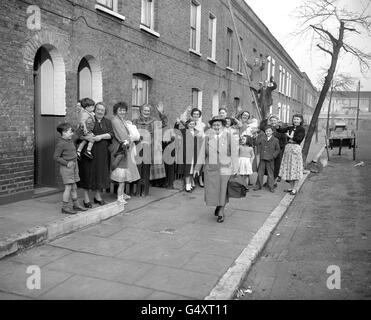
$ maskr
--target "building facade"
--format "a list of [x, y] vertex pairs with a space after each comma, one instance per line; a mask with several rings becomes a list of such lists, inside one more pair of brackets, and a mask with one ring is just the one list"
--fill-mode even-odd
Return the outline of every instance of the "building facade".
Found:
[[[236, 29], [226, 0], [143, 0], [139, 1], [117, 0], [35, 0], [32, 4], [22, 0], [0, 1], [0, 102], [0, 203], [29, 197], [43, 189], [59, 185], [57, 167], [52, 158], [57, 134], [55, 127], [66, 120], [76, 125], [77, 117], [75, 105], [79, 98], [90, 97], [96, 101], [103, 101], [109, 110], [108, 117], [112, 114], [112, 107], [115, 102], [124, 101], [131, 105], [131, 117], [137, 117], [140, 106], [147, 102], [153, 105], [162, 102], [171, 127], [178, 116], [190, 105], [201, 108], [205, 120], [216, 114], [219, 107], [224, 106], [231, 112], [241, 107], [257, 117], [257, 113], [253, 103], [247, 75], [251, 71], [244, 68], [243, 57], [251, 66], [256, 58], [264, 60], [264, 68], [261, 72], [261, 81], [273, 75], [279, 87], [273, 94], [274, 103], [271, 112], [277, 114], [287, 122], [295, 112], [304, 113], [307, 121], [312, 113], [314, 104], [305, 98], [305, 88], [314, 96], [315, 90], [307, 76], [302, 73], [281, 45], [243, 0], [231, 0], [236, 23]], [[237, 33], [242, 47], [242, 55], [238, 45]]]

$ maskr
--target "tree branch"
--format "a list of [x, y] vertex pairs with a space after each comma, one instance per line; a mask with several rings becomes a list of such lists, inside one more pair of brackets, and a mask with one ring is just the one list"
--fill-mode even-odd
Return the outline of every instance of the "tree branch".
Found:
[[332, 57], [333, 55], [334, 54], [330, 51], [324, 48], [319, 44], [317, 44], [317, 47], [324, 51], [325, 52], [331, 55]]
[[330, 32], [320, 27], [314, 26], [316, 25], [311, 25], [312, 28], [320, 32], [322, 32], [328, 35], [328, 36], [334, 45], [336, 45], [338, 41]]
[[344, 30], [349, 30], [347, 31], [355, 32], [359, 34], [361, 34], [358, 30], [354, 28], [350, 28], [344, 27]]

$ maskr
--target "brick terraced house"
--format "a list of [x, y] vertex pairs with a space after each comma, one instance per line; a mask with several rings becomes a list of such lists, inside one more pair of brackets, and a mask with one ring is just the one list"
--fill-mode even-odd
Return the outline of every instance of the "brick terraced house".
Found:
[[219, 107], [226, 106], [232, 112], [240, 106], [257, 116], [236, 35], [240, 37], [244, 55], [251, 66], [256, 58], [264, 57], [266, 66], [260, 75], [263, 80], [273, 75], [279, 87], [273, 94], [274, 103], [271, 112], [288, 121], [294, 112], [301, 112], [309, 122], [315, 103], [316, 91], [306, 74], [301, 72], [289, 55], [247, 4], [242, 0], [231, 0], [237, 29], [235, 29], [227, 0], [75, 0], [7, 0], [0, 3], [0, 204], [32, 197], [59, 186], [57, 166], [52, 157], [57, 133], [55, 128], [60, 122], [68, 121], [76, 124], [77, 118], [75, 106], [78, 99], [89, 96], [96, 101], [104, 101], [111, 116], [113, 104], [118, 101], [125, 101], [132, 105], [132, 118], [138, 114], [138, 107], [147, 102], [153, 104], [162, 101], [171, 127], [178, 116], [190, 105], [202, 108], [204, 121], [216, 114]]

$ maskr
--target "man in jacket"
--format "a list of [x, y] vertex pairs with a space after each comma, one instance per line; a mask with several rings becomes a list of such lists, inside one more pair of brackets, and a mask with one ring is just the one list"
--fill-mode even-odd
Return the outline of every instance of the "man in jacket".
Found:
[[270, 78], [270, 82], [268, 85], [266, 79], [263, 83], [259, 83], [260, 87], [258, 91], [258, 104], [261, 111], [262, 119], [262, 120], [266, 119], [267, 115], [268, 113], [269, 115], [269, 108], [273, 103], [272, 95], [272, 91], [276, 89], [277, 85], [272, 75]]

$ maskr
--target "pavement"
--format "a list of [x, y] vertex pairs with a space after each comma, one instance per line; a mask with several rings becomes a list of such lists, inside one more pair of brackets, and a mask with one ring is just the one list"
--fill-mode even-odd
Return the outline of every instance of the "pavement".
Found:
[[[370, 183], [371, 173], [371, 149], [369, 143], [370, 132], [359, 132], [358, 137], [358, 144], [356, 161], [352, 161], [352, 150], [344, 148], [341, 156], [337, 155], [338, 148], [333, 150], [327, 167], [319, 174], [311, 175], [277, 227], [260, 256], [242, 282], [235, 298], [240, 300], [315, 299], [340, 299], [347, 300], [360, 299], [367, 300], [371, 299], [371, 210], [370, 197], [371, 187]], [[338, 276], [338, 288], [328, 287], [329, 277], [334, 275], [336, 267]], [[356, 166], [362, 161], [365, 166]]]
[[[0, 299], [142, 299], [161, 300], [192, 299], [231, 299], [249, 269], [287, 208], [295, 197], [284, 193], [285, 183], [281, 183], [274, 195], [266, 190], [250, 191], [244, 199], [232, 199], [226, 209], [226, 218], [223, 224], [216, 223], [212, 208], [204, 206], [203, 189], [198, 188], [190, 194], [169, 189], [151, 188], [147, 198], [133, 197], [123, 211], [117, 204], [112, 195], [107, 194], [103, 197], [110, 203], [106, 206], [96, 208], [72, 217], [60, 218], [60, 194], [5, 205], [0, 207], [2, 241], [0, 245], [5, 257], [0, 260]], [[39, 267], [41, 275], [41, 289], [31, 289], [27, 287], [28, 269], [31, 265]], [[307, 159], [313, 158], [322, 146], [316, 144]], [[9, 239], [16, 243], [14, 251], [8, 249]], [[20, 239], [19, 235], [27, 236], [27, 241]]]

